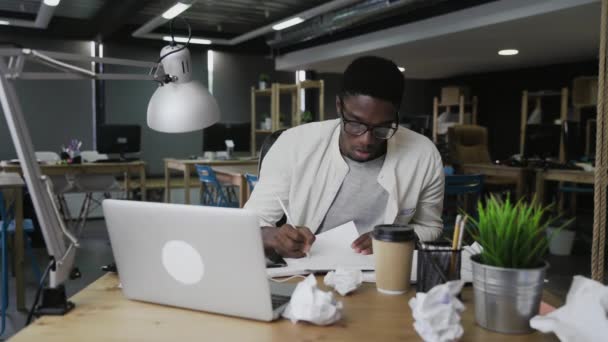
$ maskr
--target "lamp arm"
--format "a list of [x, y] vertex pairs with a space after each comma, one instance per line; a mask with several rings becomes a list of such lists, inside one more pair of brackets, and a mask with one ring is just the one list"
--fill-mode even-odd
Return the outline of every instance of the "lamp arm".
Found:
[[9, 131], [19, 159], [23, 175], [28, 188], [47, 248], [50, 257], [56, 261], [56, 267], [50, 272], [50, 287], [54, 288], [65, 282], [68, 278], [74, 261], [75, 249], [67, 246], [64, 231], [63, 222], [58, 214], [53, 198], [52, 191], [48, 191], [48, 186], [46, 182], [47, 177], [42, 175], [41, 171], [36, 159], [33, 145], [14, 86], [6, 77], [9, 70], [4, 60], [0, 60], [0, 100]]

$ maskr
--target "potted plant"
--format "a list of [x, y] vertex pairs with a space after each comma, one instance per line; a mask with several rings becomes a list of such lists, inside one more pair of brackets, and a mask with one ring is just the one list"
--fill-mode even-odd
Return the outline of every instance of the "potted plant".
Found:
[[471, 257], [472, 263], [476, 321], [481, 326], [487, 329], [503, 333], [528, 333], [533, 331], [529, 324], [529, 319], [538, 314], [543, 289], [545, 272], [549, 265], [544, 259], [548, 249], [550, 237], [546, 235], [546, 229], [555, 219], [546, 219], [546, 215], [550, 207], [542, 207], [535, 199], [528, 203], [521, 200], [514, 204], [508, 198], [504, 201], [492, 196], [486, 200], [485, 205], [478, 202], [478, 219], [471, 218], [471, 235], [483, 248], [482, 252]]
[[263, 73], [259, 75], [259, 89], [262, 90], [266, 89], [270, 82], [270, 76], [267, 74]]
[[303, 111], [300, 116], [301, 123], [308, 123], [313, 121], [313, 116], [311, 112], [307, 110], [305, 111]]

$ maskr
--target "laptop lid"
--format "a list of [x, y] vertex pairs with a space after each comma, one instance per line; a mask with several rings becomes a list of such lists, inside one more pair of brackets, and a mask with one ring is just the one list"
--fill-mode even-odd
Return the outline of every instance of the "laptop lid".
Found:
[[269, 286], [266, 276], [264, 255], [258, 219], [253, 212], [242, 209], [235, 209], [186, 205], [116, 200], [104, 200], [103, 209], [124, 295], [130, 299], [242, 317], [268, 321], [273, 319]]

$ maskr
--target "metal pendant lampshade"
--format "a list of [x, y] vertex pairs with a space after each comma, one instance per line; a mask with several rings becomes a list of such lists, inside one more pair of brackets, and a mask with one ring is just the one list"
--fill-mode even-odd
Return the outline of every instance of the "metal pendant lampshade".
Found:
[[158, 87], [149, 101], [147, 112], [147, 123], [150, 128], [160, 132], [173, 133], [190, 132], [208, 127], [219, 121], [220, 111], [216, 101], [206, 88], [197, 81], [192, 80], [191, 61], [189, 50], [179, 45], [167, 46], [161, 50], [162, 66], [165, 74], [171, 77], [172, 81]]

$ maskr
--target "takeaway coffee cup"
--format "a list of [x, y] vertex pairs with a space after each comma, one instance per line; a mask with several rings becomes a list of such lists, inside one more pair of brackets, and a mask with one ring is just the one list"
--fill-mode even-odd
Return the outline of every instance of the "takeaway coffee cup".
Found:
[[379, 225], [374, 228], [372, 235], [373, 252], [375, 261], [376, 283], [377, 290], [383, 294], [394, 295], [402, 294], [408, 291], [410, 287], [410, 283], [413, 254], [415, 246], [416, 235], [414, 229], [403, 225]]

